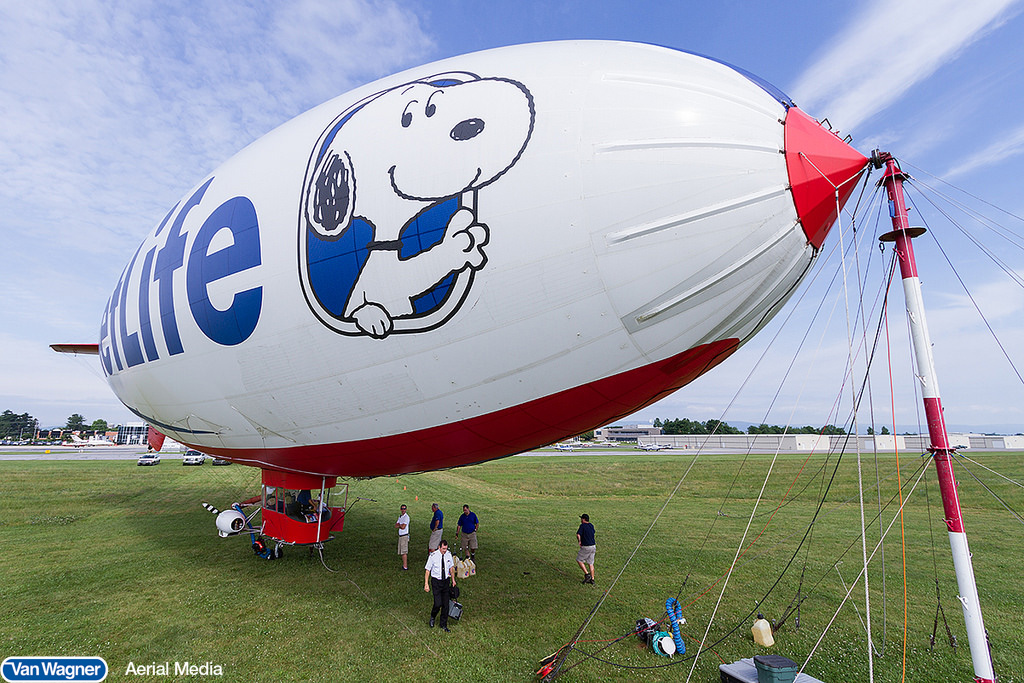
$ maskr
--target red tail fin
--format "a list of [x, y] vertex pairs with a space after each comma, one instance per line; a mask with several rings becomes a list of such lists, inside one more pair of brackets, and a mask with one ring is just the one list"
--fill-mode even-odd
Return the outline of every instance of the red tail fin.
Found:
[[158, 431], [153, 426], [148, 426], [147, 443], [152, 450], [159, 452], [161, 449], [165, 439], [166, 438], [164, 434]]

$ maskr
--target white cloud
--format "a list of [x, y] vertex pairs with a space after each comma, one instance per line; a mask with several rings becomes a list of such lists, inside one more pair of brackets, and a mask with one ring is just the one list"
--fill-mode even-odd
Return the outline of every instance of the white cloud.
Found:
[[[24, 3], [0, 2], [0, 225], [0, 319], [7, 334], [0, 338], [2, 410], [29, 411], [48, 422], [65, 419], [74, 400], [122, 412], [112, 394], [93, 391], [105, 382], [75, 375], [75, 363], [47, 349], [48, 342], [96, 340], [101, 310], [121, 270], [140, 240], [192, 185], [247, 144], [292, 117], [359, 84], [422, 61], [434, 47], [415, 13], [397, 0], [254, 2], [61, 1], [36, 0]], [[56, 417], [43, 412], [47, 405], [58, 405]]]
[[4, 378], [0, 390], [0, 409], [8, 409], [20, 414], [26, 412], [37, 418], [43, 427], [63, 425], [68, 416], [76, 411], [91, 419], [103, 418], [113, 423], [136, 420], [129, 411], [116, 400], [104, 381], [97, 356], [72, 356], [55, 353], [44, 344], [14, 334], [0, 333], [0, 377]]
[[[979, 317], [978, 308], [989, 323], [1020, 320], [1024, 309], [1024, 292], [1018, 284], [1004, 278], [971, 286], [970, 297], [960, 289], [955, 293], [943, 295], [935, 303], [941, 312], [934, 322], [941, 329], [950, 334], [958, 334], [984, 325], [983, 320]], [[976, 309], [974, 302], [979, 302]]]
[[1001, 135], [999, 139], [985, 148], [952, 166], [943, 176], [947, 180], [956, 176], [960, 175], [1001, 162], [1007, 159], [1024, 154], [1024, 124], [1007, 135]]
[[[631, 421], [685, 417], [702, 420], [721, 417], [726, 421], [802, 425], [844, 424], [849, 418], [853, 390], [844, 375], [848, 360], [847, 330], [841, 285], [837, 282], [826, 296], [821, 281], [810, 286], [806, 298], [789, 302], [794, 314], [788, 322], [789, 307], [730, 359], [675, 394], [638, 412]], [[1024, 406], [1018, 399], [1024, 392], [1020, 379], [1003, 354], [1005, 349], [1017, 371], [1024, 374], [1024, 326], [1024, 289], [990, 273], [967, 283], [998, 338], [998, 344], [960, 285], [932, 260], [923, 277], [925, 304], [939, 383], [949, 424], [988, 425], [1019, 425], [1024, 423]], [[916, 391], [903, 294], [898, 273], [889, 293], [888, 328], [884, 328], [873, 364], [871, 395], [876, 423], [891, 423], [890, 366], [898, 425], [915, 425], [922, 410], [920, 395]], [[853, 341], [858, 388], [864, 372], [863, 333], [858, 328]], [[871, 422], [870, 402], [865, 397], [858, 420], [862, 430]], [[880, 311], [875, 309], [867, 317], [869, 345], [873, 341]], [[827, 274], [839, 266], [834, 258], [819, 265]], [[822, 299], [825, 306], [812, 326], [809, 318]], [[775, 343], [771, 343], [778, 325], [786, 327]], [[877, 254], [873, 243], [862, 247]], [[856, 292], [850, 292], [851, 306], [856, 301]], [[993, 395], [1006, 398], [993, 402]]]
[[833, 44], [799, 79], [791, 90], [796, 102], [809, 112], [819, 112], [840, 129], [850, 130], [897, 100], [914, 85], [930, 76], [943, 65], [955, 59], [964, 48], [1003, 23], [1018, 0], [905, 0], [901, 2], [877, 0], [851, 22], [848, 29], [834, 39]]
[[[137, 234], [155, 223], [159, 213], [204, 174], [257, 137], [300, 112], [423, 55], [430, 46], [415, 17], [394, 3], [355, 1], [326, 5], [312, 2], [269, 4], [215, 3], [164, 6], [160, 3], [131, 2], [115, 8], [103, 3], [27, 3], [8, 6], [0, 18], [0, 116], [5, 123], [0, 132], [2, 186], [0, 197], [34, 216], [29, 225], [11, 227], [70, 240], [89, 250], [109, 235]], [[61, 216], [72, 206], [77, 213], [76, 230], [69, 235]]]

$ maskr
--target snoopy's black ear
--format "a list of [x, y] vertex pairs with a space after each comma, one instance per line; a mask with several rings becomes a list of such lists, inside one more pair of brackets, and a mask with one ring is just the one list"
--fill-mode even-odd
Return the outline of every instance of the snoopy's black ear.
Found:
[[344, 151], [337, 152], [329, 148], [308, 177], [306, 183], [306, 218], [308, 227], [323, 239], [334, 240], [341, 236], [351, 220], [355, 202], [355, 182], [350, 156]]

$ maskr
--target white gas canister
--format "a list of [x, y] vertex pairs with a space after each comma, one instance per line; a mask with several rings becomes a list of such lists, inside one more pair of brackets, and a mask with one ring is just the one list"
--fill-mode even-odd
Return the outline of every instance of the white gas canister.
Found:
[[757, 619], [754, 623], [751, 630], [755, 643], [760, 646], [767, 647], [774, 645], [774, 640], [770, 623], [764, 619], [763, 615], [759, 613]]

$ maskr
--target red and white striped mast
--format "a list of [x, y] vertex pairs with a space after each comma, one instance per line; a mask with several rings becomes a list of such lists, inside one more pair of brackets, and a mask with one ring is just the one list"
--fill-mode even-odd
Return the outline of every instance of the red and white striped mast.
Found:
[[952, 553], [974, 670], [976, 683], [994, 683], [995, 676], [987, 634], [984, 626], [969, 547], [964, 529], [952, 459], [956, 449], [950, 447], [943, 414], [919, 279], [911, 239], [925, 233], [925, 228], [909, 226], [902, 182], [907, 177], [890, 154], [876, 151], [871, 160], [877, 168], [886, 168], [881, 182], [887, 190], [893, 230], [879, 237], [882, 242], [894, 242], [902, 277], [908, 315], [931, 444], [929, 450], [932, 454], [939, 482]]

